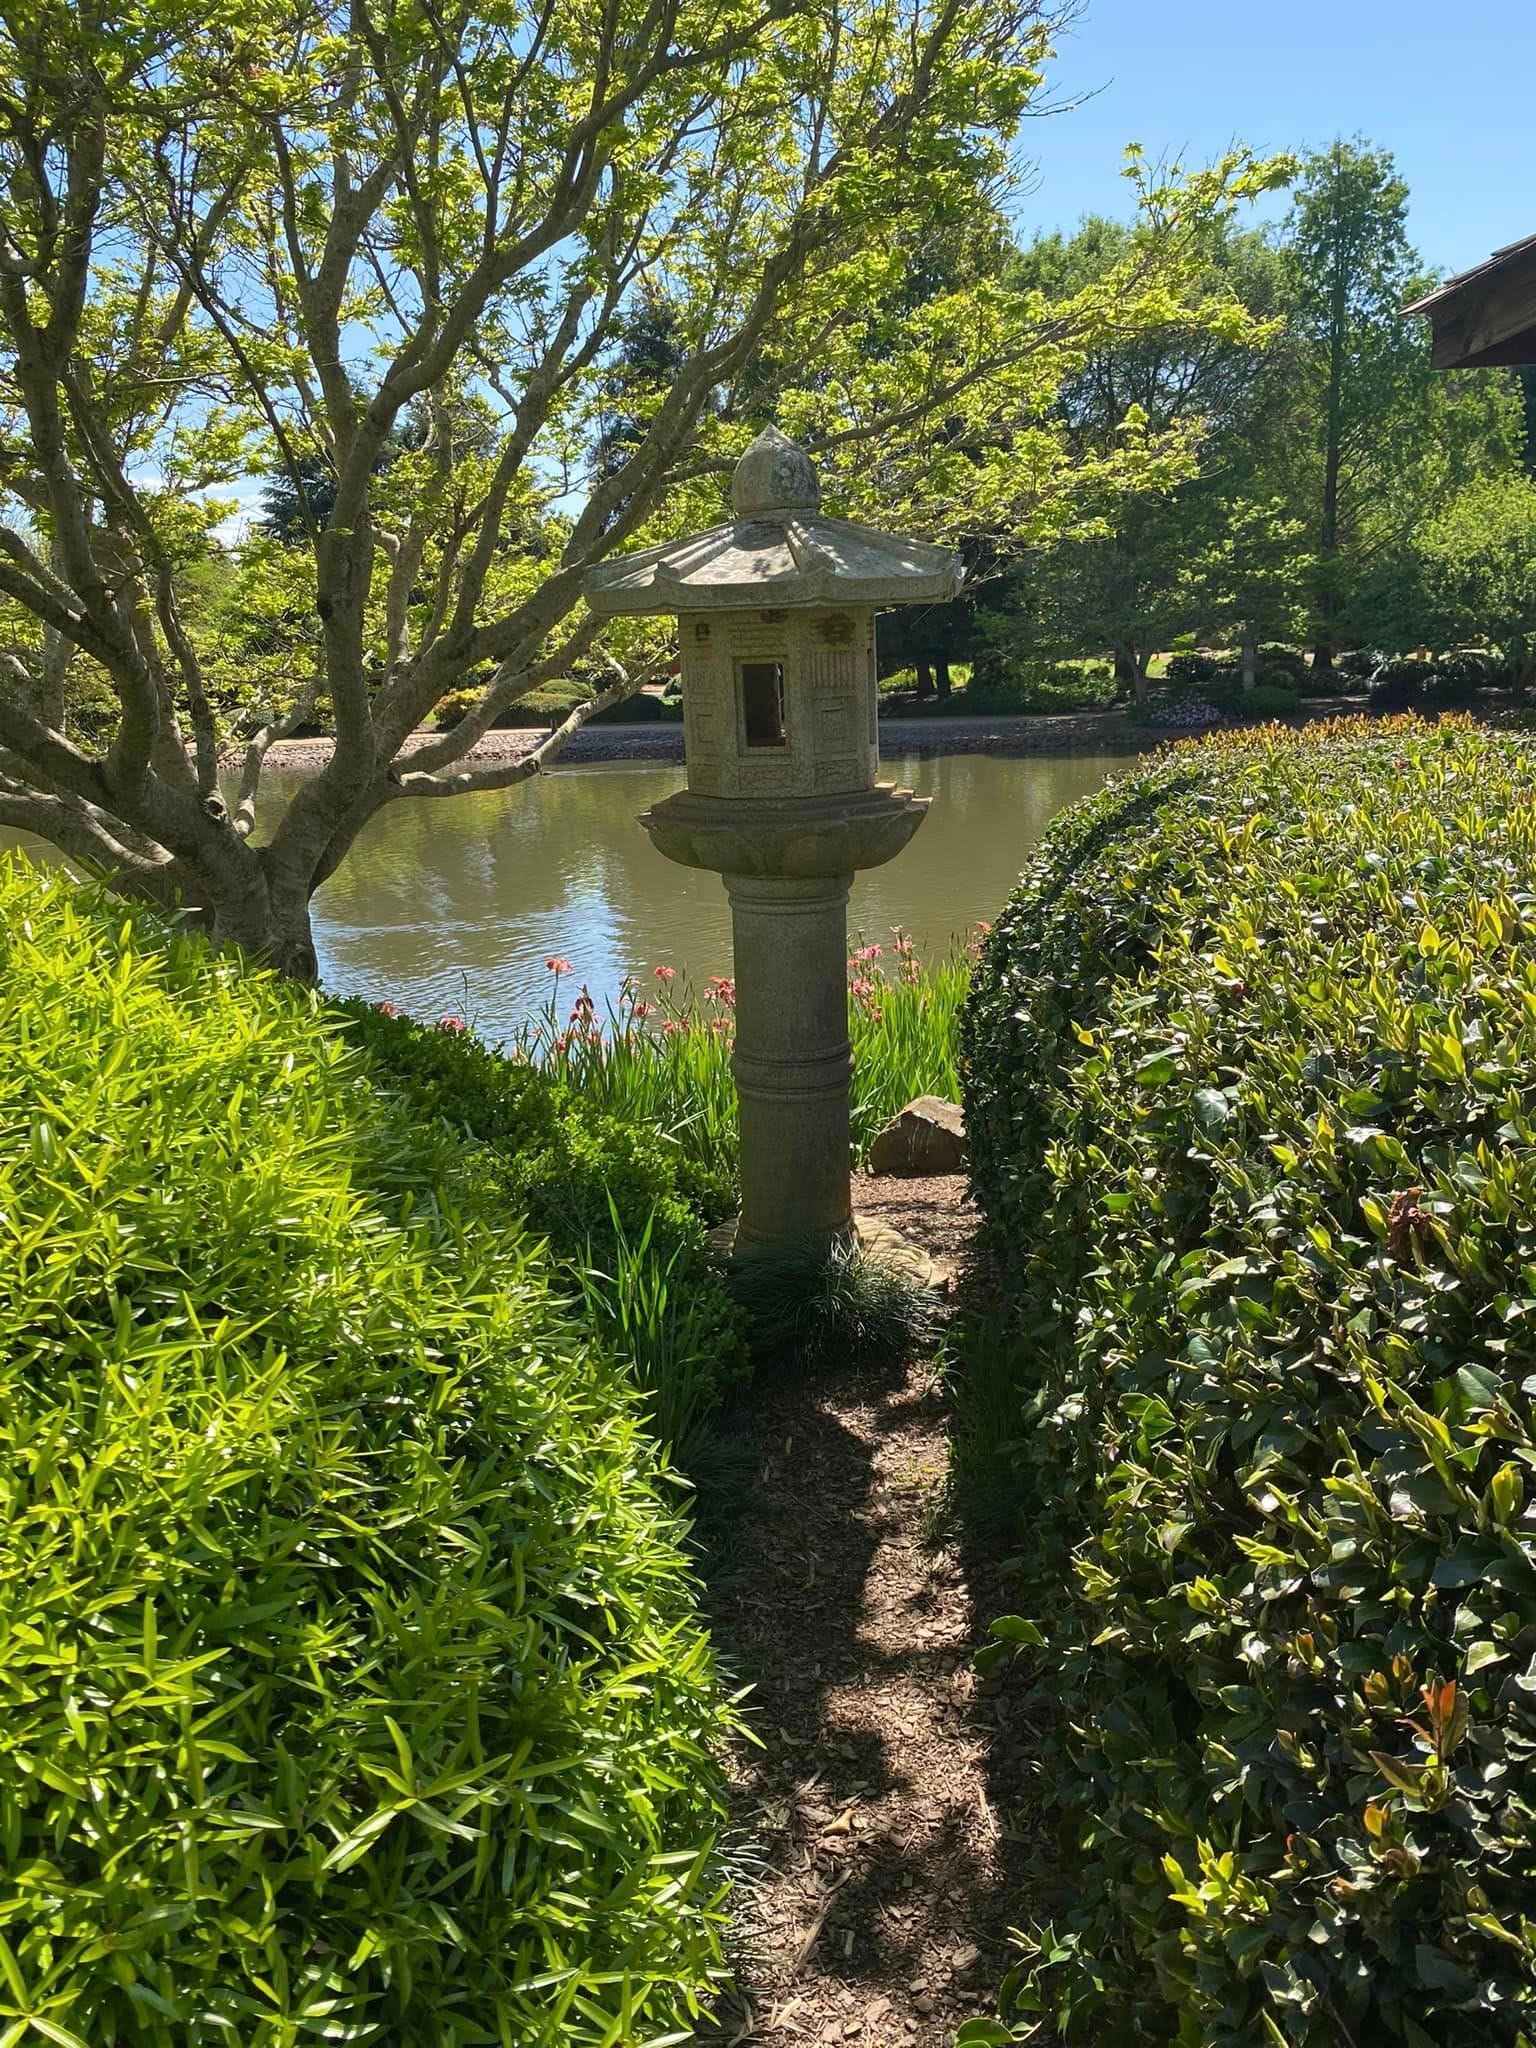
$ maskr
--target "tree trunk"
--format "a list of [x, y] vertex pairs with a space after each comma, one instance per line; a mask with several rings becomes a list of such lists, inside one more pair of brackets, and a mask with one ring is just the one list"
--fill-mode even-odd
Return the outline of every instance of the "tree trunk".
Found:
[[1133, 690], [1134, 700], [1137, 705], [1145, 705], [1149, 696], [1149, 682], [1148, 671], [1152, 650], [1133, 646], [1131, 650], [1133, 673]]
[[1116, 643], [1113, 652], [1114, 672], [1117, 683], [1132, 685], [1134, 691], [1138, 683], [1139, 669], [1134, 650], [1127, 643]]
[[1344, 419], [1343, 386], [1348, 344], [1349, 298], [1346, 238], [1340, 214], [1341, 201], [1336, 162], [1334, 192], [1334, 238], [1328, 334], [1328, 377], [1325, 416], [1325, 454], [1319, 554], [1318, 629], [1312, 653], [1312, 668], [1319, 674], [1333, 673], [1333, 625], [1338, 613], [1337, 571], [1339, 548], [1339, 505]]
[[1249, 623], [1243, 626], [1241, 649], [1241, 687], [1245, 690], [1253, 688], [1257, 681], [1258, 649], [1258, 638], [1256, 629]]
[[952, 682], [949, 665], [946, 660], [940, 660], [935, 663], [935, 671], [937, 682], [937, 689], [940, 700], [948, 700], [951, 694]]
[[[183, 921], [205, 932], [216, 946], [236, 946], [250, 958], [296, 980], [313, 985], [318, 979], [318, 963], [313, 938], [310, 904], [312, 873], [274, 868], [264, 856], [266, 849], [239, 848], [238, 857], [200, 865], [196, 873], [171, 871], [171, 880]], [[132, 892], [133, 880], [127, 876], [124, 886]]]
[[936, 694], [931, 664], [926, 662], [915, 663], [917, 683], [916, 697], [919, 703], [930, 699]]
[[259, 900], [213, 904], [203, 917], [215, 945], [235, 945], [258, 962], [302, 983], [314, 984], [319, 974], [308, 902], [279, 911], [270, 900]]

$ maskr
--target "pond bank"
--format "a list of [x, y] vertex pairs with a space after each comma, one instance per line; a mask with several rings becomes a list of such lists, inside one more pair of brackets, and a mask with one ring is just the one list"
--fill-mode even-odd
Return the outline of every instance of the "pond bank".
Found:
[[[1173, 734], [1136, 723], [1122, 710], [1092, 713], [883, 719], [879, 730], [884, 754], [928, 756], [991, 754], [1014, 757], [1078, 752], [1135, 754], [1147, 750]], [[682, 762], [684, 728], [679, 724], [588, 725], [573, 736], [559, 758], [566, 763], [625, 761]], [[472, 767], [520, 761], [548, 736], [544, 728], [500, 728], [485, 734], [457, 766]], [[333, 748], [329, 737], [278, 741], [267, 758], [273, 768], [317, 770], [326, 763]], [[425, 730], [413, 735], [402, 752], [405, 756], [440, 736]], [[238, 767], [238, 750], [231, 750], [229, 767]]]
[[[970, 715], [934, 717], [915, 715], [885, 716], [880, 721], [881, 751], [888, 757], [990, 755], [1007, 758], [1076, 754], [1142, 754], [1174, 739], [1194, 736], [1189, 729], [1142, 722], [1129, 706], [1084, 713]], [[623, 761], [681, 763], [685, 754], [681, 723], [589, 724], [574, 735], [558, 758], [568, 764]], [[469, 768], [521, 761], [549, 735], [544, 727], [497, 728], [483, 736], [458, 765]], [[280, 741], [272, 747], [267, 761], [276, 769], [318, 770], [329, 758], [333, 742], [323, 737]], [[1300, 715], [1281, 722], [1300, 725], [1343, 715], [1368, 715], [1363, 699], [1342, 697], [1306, 700]], [[424, 729], [413, 735], [402, 750], [405, 757], [441, 735]], [[232, 771], [239, 767], [239, 750], [231, 749], [226, 764]]]

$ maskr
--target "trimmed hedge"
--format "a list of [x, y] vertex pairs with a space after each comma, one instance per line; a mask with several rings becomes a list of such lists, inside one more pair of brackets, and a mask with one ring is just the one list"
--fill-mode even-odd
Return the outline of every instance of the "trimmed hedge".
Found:
[[533, 1243], [510, 1226], [481, 1150], [392, 1107], [312, 995], [16, 861], [0, 866], [0, 1830], [0, 2037], [61, 2045], [280, 2048], [332, 2039], [425, 2048], [650, 2040], [686, 2025], [719, 1963], [716, 1740], [728, 1722], [671, 1510], [624, 1378], [589, 1348], [552, 1294]]
[[1070, 1899], [1004, 1986], [1003, 2011], [1023, 2038], [1041, 2010], [1107, 2038], [1300, 2048], [1463, 2048], [1522, 2039], [1536, 2009], [1536, 898], [1536, 767], [1527, 741], [1405, 718], [1372, 728], [1258, 729], [1175, 748], [1058, 821], [990, 937], [963, 1023], [969, 1126], [976, 1185], [1014, 1298], [1007, 1388], [984, 1388], [992, 1412], [1009, 1389], [1016, 1425], [1004, 1473], [1022, 1528], [1020, 1614], [998, 1624], [999, 1643], [1022, 1646], [1059, 1715], [1046, 1775], [1072, 1837]]
[[1269, 682], [1258, 682], [1238, 699], [1238, 708], [1249, 716], [1264, 718], [1292, 717], [1301, 711], [1301, 699], [1297, 690], [1289, 685]]

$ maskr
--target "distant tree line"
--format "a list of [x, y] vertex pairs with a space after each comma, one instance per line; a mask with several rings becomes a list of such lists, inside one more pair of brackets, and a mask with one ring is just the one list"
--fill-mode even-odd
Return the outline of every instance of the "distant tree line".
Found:
[[[1074, 526], [1034, 548], [1003, 532], [971, 539], [972, 590], [962, 603], [881, 621], [883, 667], [916, 669], [919, 695], [945, 695], [961, 661], [994, 682], [1036, 664], [1100, 653], [1129, 693], [1145, 696], [1151, 655], [1174, 644], [1217, 643], [1235, 651], [1245, 681], [1256, 681], [1264, 642], [1306, 646], [1316, 676], [1331, 674], [1341, 652], [1488, 645], [1520, 686], [1531, 680], [1536, 618], [1536, 371], [1433, 371], [1427, 322], [1403, 317], [1402, 306], [1433, 283], [1407, 238], [1407, 189], [1385, 150], [1342, 140], [1302, 160], [1287, 217], [1277, 229], [1240, 229], [1229, 214], [1211, 223], [1201, 290], [1212, 305], [1239, 303], [1251, 319], [1113, 333], [1059, 390], [1059, 418], [1082, 463], [1143, 436], [1186, 437], [1198, 460], [1165, 486], [1081, 501]], [[1091, 218], [1072, 237], [1045, 236], [1010, 258], [1013, 276], [1051, 297], [1074, 295], [1123, 256], [1132, 229]]]

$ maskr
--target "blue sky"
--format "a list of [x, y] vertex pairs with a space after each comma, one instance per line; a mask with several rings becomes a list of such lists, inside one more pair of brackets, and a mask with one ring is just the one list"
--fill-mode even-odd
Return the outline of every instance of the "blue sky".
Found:
[[1129, 194], [1118, 173], [1124, 144], [1139, 141], [1151, 155], [1206, 163], [1238, 139], [1264, 151], [1325, 146], [1336, 135], [1361, 135], [1393, 152], [1411, 193], [1410, 234], [1428, 265], [1448, 272], [1467, 267], [1498, 246], [1536, 231], [1536, 4], [1531, 0], [1185, 0], [1089, 0], [1085, 12], [1062, 43], [1054, 74], [1057, 94], [1096, 95], [1073, 111], [1028, 125], [1024, 142], [1039, 166], [1037, 187], [1018, 211], [1022, 228], [1070, 228], [1086, 212], [1126, 213]]

